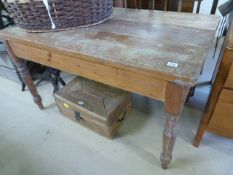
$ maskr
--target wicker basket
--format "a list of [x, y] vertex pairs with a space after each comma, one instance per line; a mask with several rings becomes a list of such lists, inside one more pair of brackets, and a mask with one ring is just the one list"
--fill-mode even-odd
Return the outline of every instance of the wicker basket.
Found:
[[40, 32], [64, 30], [82, 27], [86, 27], [92, 25], [100, 23], [110, 18], [113, 10], [113, 0], [48, 0], [47, 2], [49, 7], [47, 10], [45, 3], [41, 0], [3, 0], [3, 1], [9, 12], [11, 17], [14, 18], [16, 24], [20, 27], [30, 32]]

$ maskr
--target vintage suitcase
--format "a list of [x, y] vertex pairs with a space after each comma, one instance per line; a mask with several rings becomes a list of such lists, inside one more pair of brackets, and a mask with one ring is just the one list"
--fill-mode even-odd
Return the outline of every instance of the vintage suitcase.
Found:
[[89, 80], [79, 77], [77, 77], [63, 88], [54, 94], [55, 99], [59, 109], [63, 115], [67, 117], [108, 138], [113, 138], [116, 133], [117, 128], [126, 116], [131, 106], [132, 97], [130, 93], [125, 91], [108, 86]]

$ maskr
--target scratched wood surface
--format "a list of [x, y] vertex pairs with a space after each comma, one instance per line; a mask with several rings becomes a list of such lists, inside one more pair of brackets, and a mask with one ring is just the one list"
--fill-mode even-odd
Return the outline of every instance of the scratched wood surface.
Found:
[[[196, 81], [201, 71], [204, 60], [207, 54], [212, 40], [219, 22], [219, 18], [215, 16], [190, 14], [186, 13], [164, 12], [159, 11], [139, 10], [115, 8], [112, 18], [106, 22], [95, 26], [79, 29], [59, 32], [43, 33], [28, 33], [17, 27], [13, 27], [0, 31], [0, 38], [11, 40], [20, 43], [37, 46], [45, 46], [49, 49], [55, 49], [60, 51], [84, 56], [86, 60], [95, 61], [99, 61], [105, 64], [128, 66], [130, 68], [137, 68], [141, 70], [150, 71], [155, 74], [157, 73], [163, 75], [175, 77], [195, 84]], [[167, 66], [168, 62], [177, 63], [179, 67], [173, 67]]]

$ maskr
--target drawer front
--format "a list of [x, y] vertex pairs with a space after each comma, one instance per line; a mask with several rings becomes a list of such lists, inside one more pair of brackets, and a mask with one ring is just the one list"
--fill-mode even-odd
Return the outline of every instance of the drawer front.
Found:
[[221, 92], [220, 96], [217, 103], [216, 104], [213, 114], [210, 121], [209, 126], [208, 126], [210, 130], [218, 134], [228, 137], [233, 138], [233, 91], [231, 90], [223, 89]]
[[121, 89], [128, 91], [137, 93], [161, 101], [165, 101], [165, 94], [166, 90], [167, 82], [159, 78], [152, 76], [145, 74], [141, 71], [137, 70], [130, 70], [133, 68], [127, 68], [123, 66], [122, 68], [113, 65], [90, 56], [83, 55], [77, 53], [73, 55], [69, 53], [61, 53], [58, 51], [52, 50], [47, 50], [39, 46], [37, 47], [27, 45], [15, 42], [10, 42], [10, 46], [11, 46], [16, 56], [51, 67], [59, 69], [63, 71], [67, 72], [87, 78], [105, 84]]
[[224, 87], [231, 89], [233, 89], [233, 62], [231, 66], [231, 67], [226, 80], [225, 83]]

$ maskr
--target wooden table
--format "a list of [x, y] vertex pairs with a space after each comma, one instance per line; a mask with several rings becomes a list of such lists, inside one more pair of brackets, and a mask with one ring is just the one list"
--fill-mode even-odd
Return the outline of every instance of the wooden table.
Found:
[[29, 60], [75, 74], [106, 84], [161, 101], [165, 103], [165, 110], [167, 114], [163, 138], [163, 149], [161, 155], [161, 163], [163, 168], [167, 168], [172, 158], [172, 152], [176, 136], [175, 128], [178, 120], [183, 108], [189, 89], [194, 86], [203, 66], [203, 63], [207, 54], [216, 30], [219, 20], [217, 16], [201, 15], [197, 15], [182, 13], [141, 10], [115, 9], [111, 20], [104, 23], [92, 27], [53, 33], [28, 33], [16, 27], [9, 28], [0, 32], [0, 38], [3, 38], [10, 54], [17, 66], [25, 82], [28, 86], [36, 104], [43, 110], [42, 101], [23, 62], [23, 58]]

